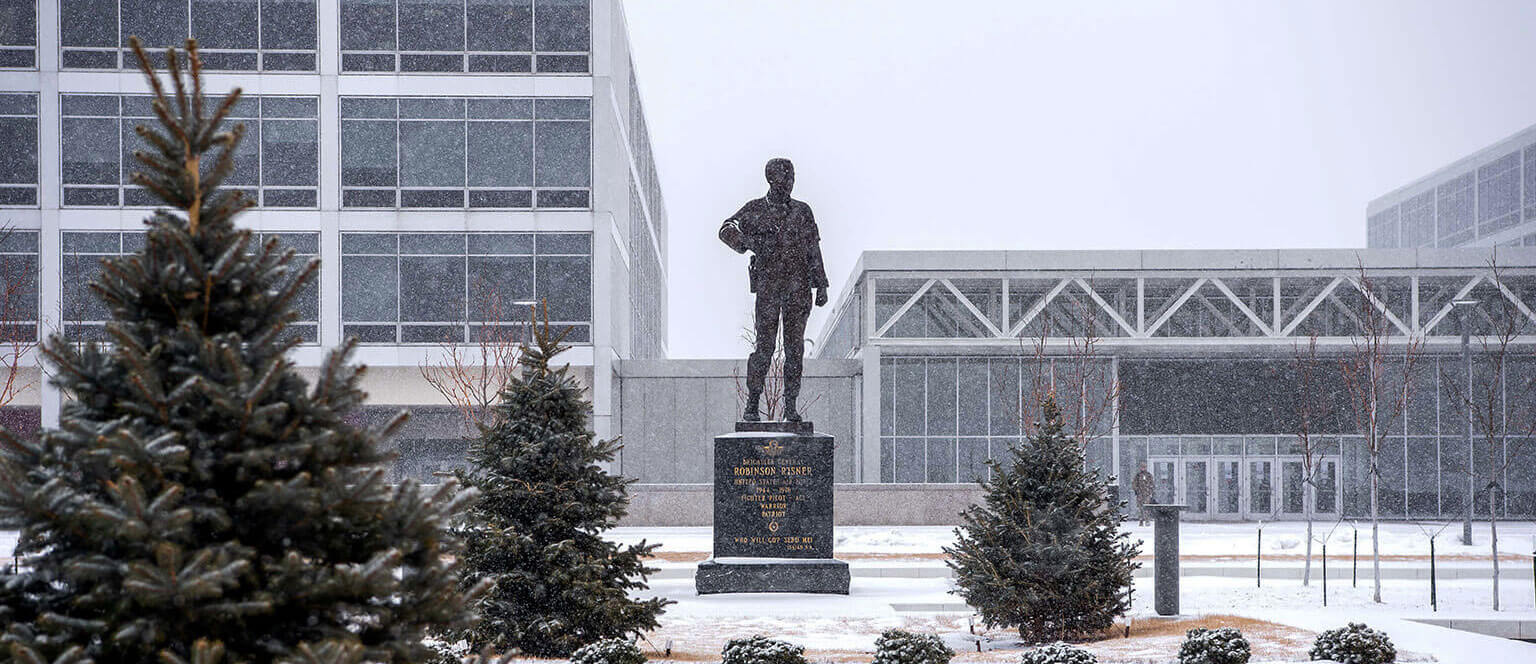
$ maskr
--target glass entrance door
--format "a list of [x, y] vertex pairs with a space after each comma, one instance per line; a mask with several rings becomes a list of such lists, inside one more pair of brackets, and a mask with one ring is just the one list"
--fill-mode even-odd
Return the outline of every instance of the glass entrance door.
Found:
[[1175, 474], [1176, 461], [1170, 460], [1159, 460], [1153, 459], [1150, 465], [1154, 480], [1154, 491], [1153, 502], [1157, 504], [1173, 504], [1177, 502], [1176, 472]]
[[1304, 513], [1306, 489], [1304, 481], [1304, 464], [1299, 460], [1282, 460], [1280, 464], [1280, 513], [1290, 516], [1299, 516]]
[[1182, 463], [1184, 471], [1182, 475], [1183, 485], [1183, 502], [1187, 507], [1187, 512], [1193, 515], [1205, 516], [1210, 513], [1209, 503], [1210, 499], [1209, 462], [1204, 459], [1185, 459]]
[[1329, 516], [1337, 516], [1339, 507], [1338, 494], [1338, 487], [1339, 475], [1338, 471], [1339, 461], [1335, 458], [1325, 458], [1320, 461], [1315, 479], [1313, 511], [1316, 515]]
[[1223, 519], [1241, 519], [1243, 506], [1242, 493], [1242, 464], [1239, 458], [1215, 458], [1214, 465], [1215, 500], [1213, 508], [1214, 518]]
[[1263, 518], [1272, 517], [1275, 511], [1274, 490], [1274, 461], [1266, 459], [1248, 460], [1248, 473], [1246, 489], [1246, 515], [1250, 518]]

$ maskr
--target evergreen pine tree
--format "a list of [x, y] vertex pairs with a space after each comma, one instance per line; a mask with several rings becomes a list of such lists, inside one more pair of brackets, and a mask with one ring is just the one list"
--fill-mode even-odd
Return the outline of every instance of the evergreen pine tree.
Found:
[[[311, 387], [286, 357], [298, 340], [286, 328], [295, 317], [291, 301], [317, 271], [317, 261], [300, 264], [274, 240], [257, 247], [250, 232], [234, 226], [233, 217], [252, 204], [237, 191], [221, 190], [244, 127], [220, 128], [241, 92], [237, 89], [212, 109], [205, 108], [196, 43], [188, 40], [185, 55], [169, 49], [170, 92], [145, 64], [159, 125], [136, 128], [152, 150], [134, 153], [142, 168], [133, 179], [167, 205], [149, 217], [145, 249], [107, 262], [92, 288], [112, 311], [105, 329], [112, 345], [76, 344], [56, 335], [42, 346], [57, 384], [68, 395], [59, 426], [32, 442], [5, 435], [0, 443], [0, 523], [21, 529], [18, 553], [28, 557], [19, 573], [0, 576], [0, 662], [68, 661], [72, 651], [102, 664], [155, 662], [422, 662], [431, 654], [420, 643], [426, 630], [459, 627], [466, 601], [450, 562], [449, 516], [472, 497], [448, 483], [428, 495], [415, 483], [389, 484], [380, 441], [403, 417], [378, 432], [358, 429], [343, 418], [364, 399], [357, 385], [363, 369], [347, 364], [351, 342], [329, 354]], [[133, 40], [140, 63], [149, 61]]]
[[944, 548], [959, 587], [954, 591], [979, 611], [987, 627], [1017, 627], [1022, 638], [1031, 643], [1080, 638], [1108, 628], [1129, 608], [1129, 593], [1138, 549], [1119, 528], [1123, 517], [1106, 496], [1106, 482], [1097, 471], [1087, 471], [1080, 445], [1065, 433], [1061, 415], [1052, 395], [1042, 403], [1042, 422], [1036, 434], [1013, 449], [1007, 462], [989, 461], [993, 477], [981, 483], [986, 492], [984, 503], [966, 509], [956, 545]]
[[464, 530], [463, 587], [490, 580], [495, 587], [479, 606], [482, 622], [461, 634], [477, 650], [488, 647], [504, 653], [514, 650], [532, 656], [565, 657], [586, 644], [655, 628], [667, 599], [633, 600], [627, 591], [647, 588], [643, 577], [655, 571], [642, 563], [658, 545], [619, 546], [601, 538], [627, 511], [627, 479], [610, 475], [596, 464], [613, 460], [619, 446], [616, 440], [597, 440], [586, 426], [590, 406], [566, 365], [554, 368], [551, 361], [563, 350], [563, 334], [551, 334], [547, 320], [535, 327], [534, 339], [520, 352], [521, 370], [502, 391], [496, 412], [469, 450], [469, 469], [459, 471], [460, 481], [479, 490], [481, 497], [468, 513]]

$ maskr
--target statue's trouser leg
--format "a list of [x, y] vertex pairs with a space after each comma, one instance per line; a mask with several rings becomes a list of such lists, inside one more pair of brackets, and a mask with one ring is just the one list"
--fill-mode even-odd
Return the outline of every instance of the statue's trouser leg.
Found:
[[763, 391], [767, 373], [771, 363], [779, 331], [779, 300], [770, 292], [759, 292], [756, 297], [754, 312], [755, 349], [749, 357], [747, 370], [748, 408], [755, 411], [757, 402]]
[[786, 407], [793, 407], [800, 391], [803, 368], [804, 338], [807, 321], [811, 310], [811, 291], [807, 289], [787, 295], [783, 301], [784, 351], [784, 395]]

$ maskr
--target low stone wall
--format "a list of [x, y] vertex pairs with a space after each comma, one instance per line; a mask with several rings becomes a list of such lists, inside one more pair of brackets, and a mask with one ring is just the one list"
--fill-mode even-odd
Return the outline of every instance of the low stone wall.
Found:
[[[834, 513], [836, 525], [958, 525], [960, 512], [968, 506], [981, 500], [982, 492], [977, 485], [899, 484], [837, 484], [834, 488]], [[629, 487], [630, 503], [629, 515], [619, 524], [623, 526], [710, 526], [712, 518], [712, 484], [634, 484]]]

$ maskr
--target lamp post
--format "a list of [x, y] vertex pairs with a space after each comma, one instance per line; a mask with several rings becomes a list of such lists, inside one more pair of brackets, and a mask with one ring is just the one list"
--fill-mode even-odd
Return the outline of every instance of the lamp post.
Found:
[[1472, 546], [1472, 524], [1476, 482], [1475, 477], [1475, 458], [1472, 441], [1473, 433], [1473, 419], [1471, 408], [1473, 402], [1472, 391], [1472, 370], [1470, 350], [1470, 331], [1468, 319], [1470, 311], [1479, 303], [1476, 299], [1459, 299], [1452, 302], [1457, 313], [1461, 339], [1461, 357], [1465, 381], [1463, 407], [1466, 412], [1466, 423], [1464, 438], [1468, 454], [1468, 492], [1465, 498], [1465, 513], [1461, 538], [1462, 545]]

